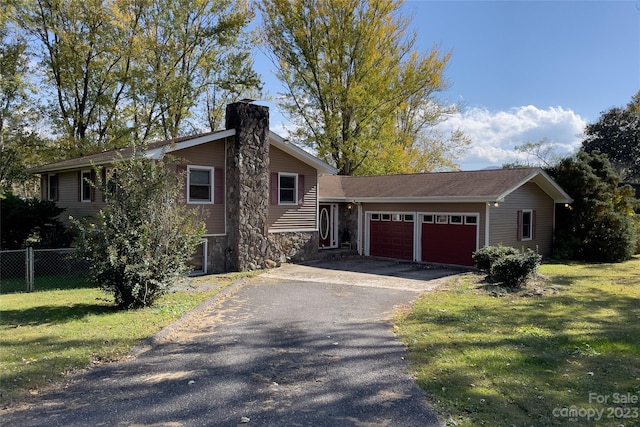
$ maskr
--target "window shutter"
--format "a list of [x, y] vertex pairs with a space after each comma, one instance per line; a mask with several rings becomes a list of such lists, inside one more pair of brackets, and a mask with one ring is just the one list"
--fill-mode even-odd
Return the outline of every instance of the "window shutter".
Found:
[[106, 201], [107, 181], [106, 167], [101, 168], [101, 195], [102, 203]]
[[305, 189], [304, 186], [304, 175], [300, 174], [298, 176], [298, 180], [297, 184], [298, 188], [298, 204], [302, 205], [304, 202]]
[[90, 173], [90, 183], [91, 181], [90, 198], [91, 202], [95, 202], [95, 192], [96, 178], [96, 174], [95, 169], [92, 169]]
[[517, 241], [522, 241], [522, 232], [523, 218], [523, 214], [522, 210], [518, 210], [517, 213]]
[[224, 168], [214, 168], [214, 204], [220, 204], [224, 203], [225, 197], [224, 172]]
[[278, 177], [278, 173], [274, 172], [271, 175], [270, 190], [270, 194], [271, 204], [276, 205], [278, 204], [278, 196], [279, 186]]
[[187, 175], [187, 166], [183, 164], [177, 164], [176, 167], [176, 171], [177, 177], [181, 186], [182, 190], [181, 194], [185, 202], [188, 200]]
[[48, 200], [48, 175], [42, 173], [41, 178], [41, 198], [44, 202], [44, 200]]
[[80, 202], [82, 201], [82, 171], [78, 171], [78, 176], [77, 183], [78, 181], [77, 196], [77, 201]]
[[533, 210], [531, 216], [532, 214], [531, 221], [531, 226], [532, 230], [531, 231], [531, 235], [532, 239], [536, 240], [536, 210]]

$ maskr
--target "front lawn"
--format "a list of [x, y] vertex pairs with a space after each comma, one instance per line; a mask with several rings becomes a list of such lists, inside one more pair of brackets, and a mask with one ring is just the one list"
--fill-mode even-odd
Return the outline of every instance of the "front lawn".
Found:
[[515, 294], [492, 290], [493, 286], [483, 283], [484, 276], [472, 273], [454, 278], [445, 289], [423, 295], [410, 311], [399, 315], [396, 331], [408, 347], [410, 369], [443, 421], [448, 425], [470, 426], [481, 425], [493, 426], [568, 425], [628, 426], [640, 424], [640, 257], [636, 256], [633, 260], [619, 264], [550, 264], [541, 266], [539, 271], [547, 280], [539, 279], [526, 291]]
[[23, 401], [27, 396], [40, 393], [42, 389], [56, 384], [74, 370], [82, 369], [92, 364], [119, 359], [126, 355], [133, 347], [180, 317], [203, 301], [217, 294], [221, 289], [240, 278], [240, 274], [208, 276], [190, 279], [175, 292], [163, 296], [154, 307], [135, 310], [118, 310], [106, 299], [108, 295], [95, 288], [79, 287], [34, 292], [0, 295], [0, 405], [4, 408], [8, 403]]

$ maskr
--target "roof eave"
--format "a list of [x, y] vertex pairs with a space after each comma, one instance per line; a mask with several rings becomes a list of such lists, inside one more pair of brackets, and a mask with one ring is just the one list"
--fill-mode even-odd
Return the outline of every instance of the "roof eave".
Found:
[[320, 196], [318, 201], [325, 202], [337, 202], [360, 203], [490, 203], [501, 202], [504, 200], [494, 196], [457, 197], [452, 196], [420, 197], [324, 197]]
[[[49, 167], [49, 165], [45, 165], [31, 168], [27, 169], [28, 174], [36, 174], [49, 173], [62, 172], [72, 170], [77, 170], [82, 169], [88, 167], [99, 166], [103, 166], [108, 165], [113, 163], [116, 158], [111, 159], [102, 159], [94, 161], [84, 162], [70, 165], [66, 165], [61, 167]], [[127, 158], [126, 156], [123, 158]]]
[[502, 201], [510, 194], [528, 182], [532, 182], [538, 185], [549, 197], [553, 199], [555, 203], [570, 203], [574, 200], [543, 170], [541, 169], [537, 169], [521, 180], [516, 184], [498, 196]]

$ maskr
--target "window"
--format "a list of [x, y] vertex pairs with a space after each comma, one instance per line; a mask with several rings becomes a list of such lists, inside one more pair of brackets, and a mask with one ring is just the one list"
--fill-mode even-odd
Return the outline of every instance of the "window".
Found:
[[403, 221], [402, 220], [402, 215], [400, 214], [393, 214], [392, 217], [392, 221], [397, 222]]
[[117, 190], [117, 182], [116, 173], [114, 170], [110, 169], [105, 169], [105, 178], [107, 191], [111, 194], [116, 194]]
[[437, 215], [436, 218], [436, 223], [439, 224], [447, 224], [448, 222], [448, 216], [446, 215]]
[[371, 220], [374, 221], [379, 221], [380, 219], [380, 214], [371, 214]]
[[424, 223], [434, 223], [434, 216], [432, 215], [424, 215], [423, 220]]
[[453, 215], [451, 216], [450, 217], [450, 223], [453, 224], [463, 224], [463, 217], [460, 215]]
[[478, 224], [477, 223], [477, 216], [466, 216], [465, 219], [465, 224], [472, 225]]
[[207, 252], [208, 244], [206, 239], [203, 239], [199, 245], [196, 248], [195, 252], [192, 257], [187, 263], [187, 264], [190, 269], [190, 275], [207, 274]]
[[92, 174], [90, 170], [83, 170], [81, 173], [80, 191], [81, 197], [81, 202], [88, 202], [92, 201], [92, 194], [93, 190], [92, 183]]
[[391, 214], [382, 214], [381, 216], [381, 220], [384, 221], [391, 221]]
[[58, 176], [55, 174], [51, 174], [49, 175], [48, 176], [48, 186], [47, 199], [51, 201], [55, 201], [58, 200]]
[[414, 216], [411, 214], [405, 214], [404, 217], [404, 221], [407, 222], [413, 222], [414, 220]]
[[279, 204], [297, 204], [297, 198], [296, 200], [297, 190], [297, 174], [281, 173], [279, 175]]
[[187, 203], [213, 203], [213, 168], [209, 167], [195, 166], [188, 166], [187, 183], [188, 188]]
[[533, 220], [533, 212], [530, 210], [522, 210], [522, 219], [521, 223], [522, 227], [521, 230], [521, 234], [522, 240], [532, 240]]

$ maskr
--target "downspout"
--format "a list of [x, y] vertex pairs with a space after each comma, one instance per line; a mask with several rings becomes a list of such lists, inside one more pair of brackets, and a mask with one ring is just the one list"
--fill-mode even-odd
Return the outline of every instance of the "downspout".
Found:
[[358, 202], [354, 202], [354, 203], [357, 207], [358, 222], [357, 223], [358, 238], [357, 240], [358, 248], [357, 246], [358, 253], [361, 257], [364, 254], [363, 249], [363, 237], [362, 214], [362, 205]]
[[481, 247], [485, 247], [489, 246], [490, 226], [490, 203], [487, 203], [485, 207], [485, 234], [484, 245]]

